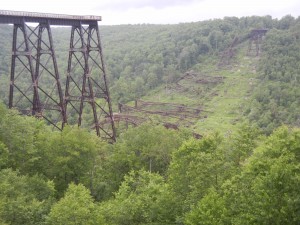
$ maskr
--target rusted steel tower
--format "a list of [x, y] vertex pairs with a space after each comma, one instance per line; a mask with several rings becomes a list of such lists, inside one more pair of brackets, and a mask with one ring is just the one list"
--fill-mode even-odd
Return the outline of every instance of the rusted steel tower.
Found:
[[249, 35], [249, 40], [248, 55], [253, 55], [253, 52], [257, 57], [260, 54], [261, 50], [261, 45], [263, 36], [265, 36], [265, 35], [268, 30], [266, 29], [253, 29]]
[[[76, 16], [53, 14], [7, 11], [0, 11], [0, 23], [13, 24], [13, 36], [11, 70], [9, 100], [9, 108], [18, 108], [23, 114], [32, 115], [46, 119], [49, 123], [61, 130], [65, 124], [78, 124], [78, 126], [92, 127], [95, 128], [97, 135], [110, 140], [115, 141], [115, 131], [110, 96], [108, 88], [98, 25], [102, 17], [96, 16]], [[66, 83], [65, 94], [63, 93], [62, 86], [55, 54], [51, 29], [51, 25], [72, 26], [71, 33], [69, 54]], [[110, 118], [111, 124], [102, 126], [101, 120], [104, 120]], [[36, 27], [29, 26], [28, 23], [38, 23]], [[53, 84], [50, 89], [49, 84]]]
[[[114, 128], [111, 105], [104, 64], [99, 31], [97, 23], [89, 24], [86, 28], [80, 23], [77, 25], [72, 26], [70, 44], [67, 75], [65, 97], [67, 111], [72, 115], [78, 115], [77, 121], [79, 126], [83, 125], [86, 126], [92, 126], [96, 129], [97, 135], [105, 137], [109, 139], [115, 139]], [[99, 124], [102, 118], [110, 118], [112, 122], [111, 122], [109, 127]], [[89, 124], [85, 118], [89, 117], [91, 113], [93, 117], [93, 123]], [[89, 105], [92, 113], [85, 109], [85, 105]]]

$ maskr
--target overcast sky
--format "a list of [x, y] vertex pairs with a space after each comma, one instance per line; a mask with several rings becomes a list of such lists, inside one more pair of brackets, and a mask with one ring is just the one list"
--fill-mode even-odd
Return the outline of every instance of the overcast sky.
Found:
[[274, 18], [279, 18], [289, 14], [295, 17], [300, 16], [300, 0], [81, 0], [47, 0], [2, 0], [0, 9], [23, 11], [43, 12], [82, 15], [98, 15], [102, 16], [102, 21], [99, 25], [134, 24], [140, 24], [144, 23], [157, 24], [171, 24], [183, 22], [192, 22], [218, 18], [222, 18], [226, 16], [234, 16], [238, 17], [256, 15], [261, 16], [270, 15]]

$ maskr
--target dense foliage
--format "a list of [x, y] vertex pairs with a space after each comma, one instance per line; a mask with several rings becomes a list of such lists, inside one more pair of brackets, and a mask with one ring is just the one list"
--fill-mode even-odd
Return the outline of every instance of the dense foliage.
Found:
[[116, 144], [110, 145], [100, 141], [98, 137], [81, 129], [68, 127], [63, 132], [53, 131], [40, 120], [21, 116], [0, 106], [0, 154], [1, 158], [0, 183], [0, 223], [5, 224], [150, 224], [156, 225], [161, 224], [300, 224], [299, 198], [300, 170], [300, 130], [283, 127], [278, 129], [269, 137], [262, 136], [258, 129], [246, 123], [240, 125], [237, 131], [229, 138], [225, 138], [216, 133], [209, 134], [196, 141], [188, 132], [171, 131], [159, 126], [148, 124], [130, 129], [120, 137]]

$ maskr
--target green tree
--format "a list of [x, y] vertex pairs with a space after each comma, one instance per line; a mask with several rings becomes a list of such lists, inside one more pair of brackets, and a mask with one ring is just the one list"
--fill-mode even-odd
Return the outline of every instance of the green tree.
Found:
[[219, 225], [228, 224], [227, 217], [226, 219], [227, 214], [227, 210], [226, 208], [224, 199], [220, 196], [214, 188], [213, 188], [209, 190], [209, 192], [198, 202], [197, 206], [193, 207], [191, 211], [186, 214], [185, 219], [185, 224], [190, 225]]
[[281, 127], [272, 134], [264, 143], [254, 150], [253, 154], [245, 165], [240, 175], [235, 176], [224, 184], [222, 190], [225, 203], [228, 212], [227, 217], [234, 224], [299, 224], [300, 220], [300, 213], [299, 209], [300, 199], [300, 193], [299, 189], [300, 179], [300, 156], [299, 152], [300, 146], [300, 133], [299, 129], [291, 130], [285, 127]]
[[5, 169], [0, 171], [0, 221], [9, 224], [14, 225], [24, 224], [33, 225], [44, 224], [46, 215], [49, 213], [51, 205], [54, 201], [54, 197], [55, 191], [53, 182], [45, 181], [38, 176], [28, 177], [30, 176], [23, 176], [16, 172], [9, 169]]
[[46, 224], [52, 225], [94, 225], [92, 224], [98, 225], [105, 224], [102, 217], [96, 211], [96, 207], [90, 194], [89, 190], [85, 188], [82, 184], [76, 185], [71, 183], [66, 191], [65, 196], [52, 206], [51, 210], [46, 220]]
[[218, 133], [207, 136], [200, 140], [190, 140], [183, 144], [178, 150], [173, 153], [173, 157], [169, 169], [169, 181], [170, 186], [175, 193], [178, 199], [178, 203], [182, 208], [182, 213], [189, 211], [191, 207], [195, 206], [201, 198], [203, 198], [209, 189], [213, 187], [217, 189], [220, 188], [225, 179], [229, 176], [230, 170], [226, 167], [228, 166], [225, 162], [225, 156], [222, 147], [223, 140]]
[[44, 149], [43, 164], [43, 173], [50, 179], [54, 181], [58, 196], [61, 196], [71, 182], [84, 184], [92, 189], [93, 181], [93, 173], [98, 154], [100, 152], [101, 140], [96, 136], [83, 129], [77, 128], [65, 127], [63, 131], [61, 132], [56, 131], [51, 133], [44, 133], [39, 139], [39, 148]]
[[300, 129], [289, 129], [285, 127], [281, 127], [255, 149], [253, 153], [242, 167], [241, 173], [236, 175], [224, 182], [220, 189], [211, 189], [207, 193], [190, 212], [186, 213], [185, 220], [186, 224], [284, 224], [299, 224], [300, 218], [299, 203], [300, 205], [300, 194], [299, 190], [300, 178], [300, 156], [299, 152], [300, 146]]
[[118, 192], [116, 193], [115, 198], [109, 201], [101, 203], [99, 210], [100, 214], [104, 214], [107, 224], [131, 225], [144, 224], [151, 224], [156, 225], [171, 224], [175, 222], [177, 211], [175, 202], [176, 200], [173, 195], [168, 186], [160, 175], [141, 170], [136, 172], [132, 171], [127, 175], [122, 183]]
[[111, 154], [109, 154], [101, 167], [98, 171], [98, 180], [108, 185], [106, 186], [108, 193], [112, 193], [118, 190], [119, 186], [123, 180], [125, 175], [132, 170], [138, 170], [143, 169], [147, 171], [154, 172], [165, 175], [171, 160], [171, 153], [176, 150], [186, 138], [185, 134], [174, 130], [169, 130], [161, 126], [155, 126], [145, 123], [138, 127], [129, 129], [119, 137], [117, 143], [112, 146]]
[[213, 50], [218, 51], [218, 49], [222, 43], [222, 36], [223, 36], [221, 32], [222, 31], [218, 31], [214, 30], [215, 31], [211, 32], [208, 38], [209, 42], [212, 47]]
[[287, 29], [290, 28], [291, 24], [292, 26], [295, 20], [295, 18], [290, 15], [287, 15], [283, 17], [278, 21], [278, 24], [279, 28], [285, 30], [283, 29]]
[[46, 127], [44, 121], [39, 120], [33, 117], [24, 116], [20, 116], [16, 111], [5, 109], [4, 106], [0, 106], [1, 119], [0, 120], [0, 142], [4, 143], [5, 149], [4, 147], [3, 151], [8, 151], [8, 157], [7, 166], [16, 170], [17, 169], [24, 174], [29, 174], [33, 175], [42, 171], [39, 171], [40, 167], [38, 166], [41, 155], [41, 150], [43, 149], [38, 149], [37, 145], [38, 139], [39, 134], [43, 132], [50, 132], [50, 127]]
[[2, 169], [6, 167], [7, 167], [8, 164], [9, 152], [7, 148], [4, 143], [3, 144], [0, 140], [0, 169]]
[[247, 159], [249, 158], [253, 151], [258, 145], [261, 138], [259, 129], [254, 125], [250, 125], [249, 123], [245, 122], [241, 124], [240, 124], [237, 130], [233, 135], [231, 138], [231, 141], [229, 147], [228, 156], [227, 156], [229, 161], [232, 162], [234, 167], [239, 169], [240, 170]]

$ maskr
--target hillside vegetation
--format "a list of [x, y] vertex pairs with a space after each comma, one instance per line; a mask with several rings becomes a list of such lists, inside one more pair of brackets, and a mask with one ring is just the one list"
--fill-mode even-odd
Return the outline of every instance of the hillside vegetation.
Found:
[[[257, 16], [240, 18], [228, 17], [224, 19], [174, 25], [129, 25], [100, 27], [108, 73], [109, 82], [115, 113], [118, 109], [118, 102], [127, 107], [143, 109], [132, 114], [149, 120], [138, 126], [119, 131], [116, 144], [109, 144], [101, 140], [92, 132], [83, 128], [67, 126], [61, 133], [41, 120], [21, 115], [16, 111], [7, 109], [10, 58], [11, 26], [0, 26], [0, 96], [4, 103], [0, 103], [0, 224], [53, 224], [154, 225], [172, 224], [183, 225], [212, 224], [300, 224], [300, 132], [299, 128], [300, 20], [287, 15], [280, 20]], [[53, 29], [56, 50], [61, 77], [64, 82], [68, 51], [70, 29], [57, 27]], [[259, 56], [248, 54], [249, 33], [253, 29], [268, 28]], [[163, 109], [171, 113], [176, 110], [190, 115], [189, 118], [165, 117]], [[232, 49], [232, 54], [225, 63], [220, 63], [220, 59], [234, 40], [238, 40]], [[179, 130], [166, 128], [161, 124], [165, 123], [182, 125]], [[159, 111], [161, 114], [145, 114], [145, 110]], [[202, 139], [195, 139], [195, 132], [202, 135]]]
[[[147, 100], [170, 102], [196, 107], [200, 107], [211, 113], [202, 113], [199, 118], [202, 122], [193, 121], [195, 131], [202, 133], [220, 126], [221, 132], [230, 132], [232, 125], [241, 120], [247, 119], [258, 124], [266, 133], [270, 133], [275, 128], [283, 123], [294, 125], [300, 124], [297, 112], [299, 105], [298, 99], [299, 51], [299, 20], [287, 15], [279, 20], [273, 19], [269, 16], [261, 17], [254, 16], [241, 18], [229, 17], [222, 19], [191, 23], [172, 25], [132, 25], [106, 26], [100, 27], [104, 49], [104, 55], [107, 66], [109, 83], [115, 112], [119, 102], [125, 104], [137, 99], [143, 98]], [[1, 62], [0, 73], [0, 95], [2, 100], [7, 103], [10, 65], [10, 50], [12, 30], [12, 26], [3, 25], [0, 27], [1, 35], [0, 46], [1, 50], [0, 55]], [[70, 28], [53, 28], [53, 32], [58, 64], [62, 82], [64, 83], [66, 74]], [[263, 42], [261, 58], [247, 57], [248, 37], [252, 29], [261, 29], [259, 28], [269, 29]], [[191, 71], [201, 76], [215, 76], [224, 77], [223, 82], [213, 87], [207, 84], [196, 83], [192, 80], [188, 81], [184, 80], [179, 82], [183, 90], [175, 87], [180, 79], [185, 73]], [[236, 37], [239, 43], [233, 48], [234, 55], [229, 61], [229, 67], [218, 67], [221, 57]]]

